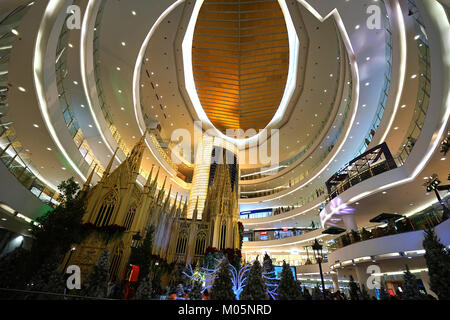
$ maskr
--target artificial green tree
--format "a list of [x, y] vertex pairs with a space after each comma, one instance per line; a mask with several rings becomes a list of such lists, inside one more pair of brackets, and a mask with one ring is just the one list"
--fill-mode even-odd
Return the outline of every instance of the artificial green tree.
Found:
[[425, 250], [424, 258], [425, 258], [428, 269], [431, 290], [438, 296], [439, 300], [450, 300], [450, 253], [440, 241], [432, 228], [425, 230], [425, 236], [423, 242], [423, 246]]
[[404, 285], [404, 289], [402, 295], [402, 299], [407, 300], [417, 300], [421, 298], [421, 295], [417, 284], [417, 280], [415, 276], [410, 271], [408, 265], [406, 265], [406, 269], [403, 275]]
[[278, 296], [277, 299], [280, 300], [301, 300], [301, 293], [297, 284], [294, 279], [290, 266], [283, 260], [283, 265], [281, 275], [281, 279], [277, 291]]
[[84, 296], [96, 298], [105, 298], [107, 295], [109, 276], [110, 261], [109, 258], [109, 252], [106, 248], [94, 266], [93, 271], [89, 275], [83, 285], [82, 293]]
[[191, 291], [190, 291], [188, 296], [190, 300], [201, 300], [202, 298], [202, 292], [203, 288], [202, 283], [201, 281], [195, 280], [193, 283]]
[[235, 295], [233, 291], [233, 284], [231, 279], [232, 275], [230, 269], [228, 260], [224, 257], [219, 265], [219, 269], [216, 277], [213, 284], [211, 292], [211, 296], [210, 296], [212, 300], [235, 300]]
[[151, 300], [152, 296], [152, 282], [148, 276], [145, 278], [140, 280], [137, 290], [136, 289], [135, 299], [140, 300]]
[[262, 268], [257, 258], [248, 272], [246, 284], [240, 296], [240, 300], [265, 300], [267, 296], [266, 293], [265, 286], [262, 275]]

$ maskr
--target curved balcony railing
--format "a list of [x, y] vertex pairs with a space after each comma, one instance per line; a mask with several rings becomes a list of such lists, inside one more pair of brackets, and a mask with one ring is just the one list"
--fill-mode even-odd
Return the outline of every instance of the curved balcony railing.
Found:
[[[289, 185], [282, 188], [279, 187], [271, 189], [257, 190], [246, 190], [245, 186], [241, 186], [241, 198], [254, 198], [259, 197], [266, 196], [277, 193], [286, 189], [300, 182], [308, 177], [315, 170], [322, 165], [322, 161], [328, 156], [336, 144], [345, 126], [348, 116], [352, 99], [352, 83], [353, 82], [349, 81], [349, 91], [348, 95], [346, 99], [346, 105], [344, 113], [340, 113], [339, 116], [343, 119], [339, 119], [339, 127], [337, 128], [338, 132], [333, 139], [326, 139], [330, 146], [327, 148], [322, 148], [323, 151], [320, 154], [318, 159], [314, 159], [314, 162], [311, 167], [302, 172], [294, 178], [289, 180]], [[335, 124], [334, 127], [338, 127]]]
[[[64, 23], [60, 34], [57, 48], [56, 71], [56, 78], [58, 94], [61, 109], [67, 127], [77, 148], [81, 154], [83, 159], [86, 161], [91, 168], [95, 168], [96, 172], [101, 176], [104, 171], [104, 169], [100, 161], [96, 158], [87, 141], [84, 137], [83, 132], [74, 114], [73, 108], [70, 97], [68, 97], [65, 87], [65, 83], [69, 72], [67, 68], [67, 54], [70, 49], [69, 42], [69, 37], [70, 31], [67, 27], [67, 23]], [[77, 0], [72, 3], [77, 6], [81, 1]]]
[[52, 207], [58, 206], [58, 193], [36, 176], [40, 174], [36, 167], [32, 164], [30, 151], [23, 146], [21, 142], [17, 139], [13, 121], [9, 118], [8, 113], [9, 109], [13, 107], [9, 104], [8, 99], [9, 86], [8, 85], [8, 74], [9, 76], [8, 64], [10, 60], [11, 50], [16, 39], [14, 32], [19, 25], [26, 14], [32, 1], [30, 3], [18, 7], [0, 21], [0, 101], [0, 157], [1, 161], [20, 183], [42, 201]]
[[398, 164], [403, 165], [411, 152], [422, 130], [425, 120], [430, 101], [431, 83], [430, 56], [427, 35], [423, 32], [426, 30], [421, 20], [420, 14], [414, 4], [409, 0], [409, 9], [415, 20], [416, 40], [419, 58], [419, 89], [417, 95], [416, 104], [414, 110], [413, 117], [409, 126], [406, 137], [403, 142], [401, 148], [395, 157]]
[[377, 109], [375, 116], [370, 126], [370, 128], [357, 152], [356, 156], [363, 153], [367, 148], [375, 134], [383, 116], [388, 96], [391, 83], [392, 65], [392, 34], [390, 21], [386, 11], [386, 5], [384, 0], [381, 0], [382, 4], [384, 4], [379, 7], [383, 9], [382, 16], [384, 17], [385, 31], [385, 41], [386, 51], [385, 53], [386, 65], [384, 77], [384, 83], [382, 91], [381, 91]]
[[[404, 217], [395, 221], [393, 220], [388, 223], [384, 226], [380, 226], [370, 229], [362, 228], [357, 231], [351, 230], [327, 243], [328, 253], [355, 243], [368, 240], [391, 235], [415, 231], [420, 230], [424, 230], [428, 228], [432, 228], [444, 221], [442, 215], [442, 209], [428, 208], [423, 212], [411, 217]], [[450, 198], [447, 198], [446, 202], [449, 203]]]

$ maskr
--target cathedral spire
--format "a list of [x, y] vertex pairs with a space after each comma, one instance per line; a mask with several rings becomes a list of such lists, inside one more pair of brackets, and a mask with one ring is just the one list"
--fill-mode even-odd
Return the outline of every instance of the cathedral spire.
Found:
[[102, 177], [101, 181], [103, 181], [109, 176], [112, 166], [114, 162], [114, 160], [118, 150], [119, 150], [119, 147], [117, 147], [114, 153], [103, 174]]
[[150, 190], [152, 179], [152, 177], [154, 166], [153, 164], [152, 167], [147, 179], [146, 183], [144, 187], [144, 192], [148, 192]]
[[198, 213], [198, 208], [199, 196], [197, 196], [196, 203], [195, 207], [193, 211], [193, 215], [192, 219], [193, 221], [197, 221]]
[[147, 128], [138, 142], [133, 148], [127, 158], [127, 162], [128, 162], [131, 173], [137, 176], [135, 177], [133, 175], [134, 181], [137, 177], [139, 171], [142, 160], [143, 155], [145, 148], [145, 138], [147, 134]]
[[86, 181], [83, 186], [82, 190], [81, 191], [83, 192], [87, 191], [90, 187], [92, 180], [94, 174], [97, 167], [97, 164], [95, 164], [95, 165]]

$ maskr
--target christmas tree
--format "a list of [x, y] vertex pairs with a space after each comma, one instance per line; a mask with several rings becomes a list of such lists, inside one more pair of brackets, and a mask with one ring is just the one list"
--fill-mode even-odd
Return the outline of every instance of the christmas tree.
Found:
[[225, 258], [223, 258], [219, 266], [219, 270], [217, 275], [214, 281], [211, 292], [211, 300], [235, 300], [235, 295], [232, 289], [233, 285], [231, 278], [231, 274], [228, 260]]
[[276, 295], [276, 291], [278, 286], [279, 280], [276, 279], [276, 275], [274, 266], [273, 265], [272, 260], [269, 255], [265, 252], [263, 263], [263, 278], [265, 283], [266, 289], [266, 290], [269, 294], [270, 299], [274, 299]]
[[353, 300], [359, 300], [359, 298], [358, 294], [359, 290], [358, 286], [354, 280], [353, 276], [351, 274], [350, 277], [349, 287], [350, 295], [350, 299]]
[[[0, 288], [19, 288], [23, 287], [26, 281], [23, 277], [26, 269], [28, 258], [28, 252], [20, 246], [13, 251], [0, 258]], [[0, 298], [2, 298], [5, 293], [0, 291]], [[10, 295], [10, 293], [6, 293], [6, 295]], [[14, 265], [14, 268], [10, 267]]]
[[109, 269], [110, 265], [109, 256], [109, 252], [107, 248], [101, 255], [98, 260], [94, 267], [92, 273], [88, 277], [84, 284], [82, 292], [84, 296], [99, 298], [103, 298], [107, 296], [108, 283], [109, 277]]
[[188, 296], [190, 300], [201, 300], [202, 298], [202, 289], [203, 291], [202, 282], [200, 281], [194, 281], [193, 284], [191, 291], [189, 292], [189, 296]]
[[450, 255], [443, 244], [438, 239], [433, 229], [429, 229], [425, 231], [425, 237], [423, 242], [423, 246], [426, 252], [424, 256], [427, 264], [430, 281], [430, 289], [438, 296], [439, 300], [450, 300]]
[[277, 300], [301, 300], [301, 293], [296, 282], [295, 281], [290, 267], [284, 260], [281, 275], [281, 279], [277, 291], [278, 296]]
[[403, 275], [404, 285], [404, 291], [403, 289], [402, 299], [407, 300], [417, 300], [421, 298], [421, 295], [417, 284], [417, 280], [415, 276], [410, 272], [408, 265], [406, 265], [406, 270]]
[[152, 283], [149, 277], [146, 277], [140, 281], [138, 287], [136, 291], [135, 299], [140, 300], [151, 300], [152, 296]]
[[44, 263], [30, 282], [28, 288], [31, 291], [35, 291], [44, 292], [44, 293], [36, 295], [28, 295], [27, 299], [38, 299], [42, 300], [55, 299], [61, 299], [62, 297], [57, 295], [45, 294], [45, 292], [52, 293], [60, 294], [64, 294], [65, 284], [64, 278], [62, 274], [58, 272], [58, 264], [53, 257], [48, 259], [46, 263]]
[[262, 268], [257, 258], [253, 264], [248, 274], [247, 281], [245, 286], [240, 296], [240, 300], [265, 300], [267, 296], [266, 297], [266, 292], [264, 283], [262, 275]]

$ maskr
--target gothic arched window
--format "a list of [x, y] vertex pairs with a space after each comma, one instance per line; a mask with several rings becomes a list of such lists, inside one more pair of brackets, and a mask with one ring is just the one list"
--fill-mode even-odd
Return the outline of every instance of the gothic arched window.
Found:
[[202, 232], [197, 235], [195, 249], [195, 255], [203, 255], [205, 251], [206, 241], [206, 234]]
[[227, 222], [223, 221], [221, 227], [220, 234], [219, 249], [224, 249], [226, 245], [226, 236], [227, 230], [226, 223]]
[[99, 226], [104, 226], [108, 225], [110, 221], [117, 202], [117, 194], [116, 190], [113, 190], [105, 196], [105, 197], [99, 211], [95, 220], [94, 225]]
[[123, 226], [128, 230], [131, 228], [136, 212], [137, 209], [136, 204], [133, 204], [130, 208], [124, 219]]
[[187, 240], [187, 236], [186, 232], [181, 232], [178, 238], [176, 249], [176, 254], [183, 254], [186, 252]]

